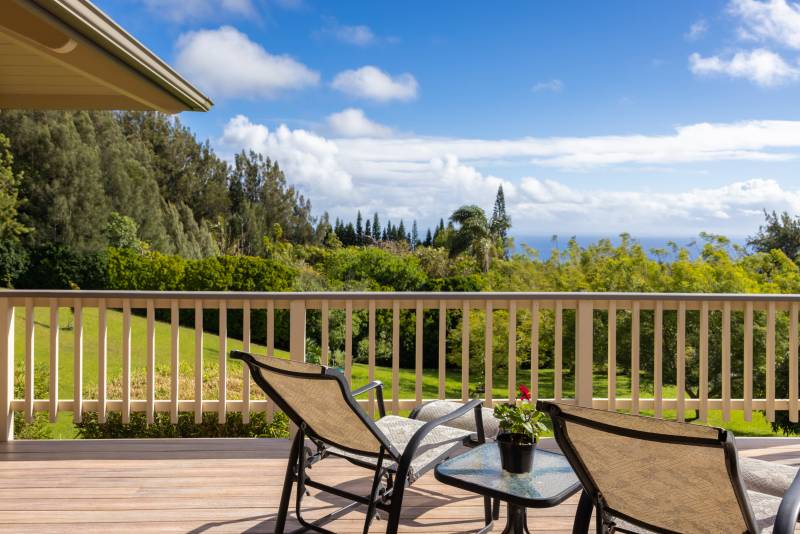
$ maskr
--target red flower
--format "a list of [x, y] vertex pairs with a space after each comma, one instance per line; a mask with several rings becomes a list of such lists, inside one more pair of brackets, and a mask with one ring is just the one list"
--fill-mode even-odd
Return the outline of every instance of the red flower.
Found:
[[519, 387], [519, 391], [520, 393], [519, 398], [522, 400], [526, 400], [530, 401], [531, 400], [531, 396], [530, 391], [524, 384], [520, 384]]

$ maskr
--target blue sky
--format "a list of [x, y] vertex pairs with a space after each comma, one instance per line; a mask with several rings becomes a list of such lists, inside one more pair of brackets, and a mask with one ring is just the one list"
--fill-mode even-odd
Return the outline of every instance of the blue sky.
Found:
[[351, 218], [357, 209], [429, 225], [462, 203], [476, 203], [490, 210], [497, 186], [503, 184], [517, 235], [614, 235], [625, 230], [638, 236], [685, 236], [708, 230], [735, 237], [753, 233], [762, 219], [761, 209], [800, 211], [800, 108], [800, 5], [782, 0], [623, 2], [331, 2], [307, 0], [95, 0], [99, 6], [216, 101], [209, 114], [183, 113], [181, 119], [226, 158], [246, 147], [279, 160], [289, 180], [311, 197], [315, 212]]

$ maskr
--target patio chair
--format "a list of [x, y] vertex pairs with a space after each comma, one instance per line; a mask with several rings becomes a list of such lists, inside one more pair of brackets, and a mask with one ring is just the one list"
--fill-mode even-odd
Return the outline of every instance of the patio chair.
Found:
[[[471, 441], [485, 442], [481, 414], [482, 400], [473, 400], [448, 413], [428, 422], [385, 414], [381, 381], [376, 381], [351, 392], [345, 378], [338, 370], [319, 365], [254, 355], [233, 350], [229, 357], [245, 361], [255, 382], [298, 428], [293, 440], [275, 526], [275, 533], [284, 533], [293, 484], [297, 485], [295, 508], [297, 519], [303, 527], [299, 531], [313, 530], [318, 532], [331, 533], [322, 526], [359, 505], [367, 505], [367, 511], [364, 529], [365, 534], [379, 509], [388, 512], [387, 533], [394, 534], [398, 530], [404, 490], [458, 447]], [[360, 495], [312, 480], [306, 469], [330, 456], [343, 458], [358, 466], [373, 471], [371, 490], [367, 495]], [[311, 524], [302, 517], [302, 501], [307, 488], [314, 488], [353, 502]], [[374, 422], [356, 401], [356, 397], [369, 391], [375, 391], [380, 418]], [[470, 413], [474, 412], [476, 432], [444, 425]], [[484, 501], [487, 522], [491, 511], [489, 500]], [[306, 438], [313, 446], [306, 447]]]
[[[733, 435], [723, 429], [541, 401], [536, 405], [551, 416], [556, 440], [582, 483], [584, 490], [578, 509], [574, 532], [587, 532], [592, 512], [596, 511], [597, 533], [638, 533], [651, 532], [785, 534], [793, 532], [800, 510], [800, 478], [795, 476], [786, 488], [786, 469], [777, 467], [777, 485], [766, 471], [749, 474], [751, 490], [747, 485], [737, 455]], [[763, 493], [766, 488], [774, 489], [782, 484], [786, 490], [782, 496]]]

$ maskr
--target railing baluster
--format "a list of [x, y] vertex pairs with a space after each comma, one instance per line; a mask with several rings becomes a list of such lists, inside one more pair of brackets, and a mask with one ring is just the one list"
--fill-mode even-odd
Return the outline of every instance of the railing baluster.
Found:
[[[274, 301], [270, 300], [267, 304], [266, 344], [266, 352], [268, 357], [274, 357], [274, 344], [275, 340], [274, 329]], [[266, 399], [266, 415], [268, 422], [273, 420], [275, 405], [270, 399]]]
[[351, 300], [345, 302], [345, 373], [348, 383], [352, 385], [352, 363], [353, 341], [353, 320], [352, 316], [353, 312], [353, 304]]
[[422, 300], [416, 300], [416, 306], [415, 319], [416, 323], [415, 330], [415, 395], [416, 405], [420, 405], [422, 401], [423, 375], [422, 373], [423, 361], [423, 343], [424, 321], [424, 309]]
[[686, 344], [686, 303], [682, 301], [678, 303], [677, 322], [677, 336], [676, 359], [676, 372], [677, 420], [683, 422], [685, 419], [685, 366]]
[[540, 325], [540, 305], [538, 301], [531, 302], [531, 352], [530, 356], [531, 360], [530, 376], [531, 384], [531, 398], [532, 402], [536, 402], [539, 398], [539, 347]]
[[608, 410], [612, 411], [616, 411], [617, 348], [617, 332], [616, 301], [612, 300], [608, 304], [607, 327], [607, 356], [608, 362], [607, 385]]
[[[243, 424], [250, 423], [250, 373], [248, 365], [242, 365], [242, 417]], [[243, 352], [251, 353], [251, 304], [249, 300], [244, 300], [242, 314], [243, 312], [242, 346]]]
[[26, 298], [26, 306], [25, 317], [26, 321], [25, 342], [25, 390], [24, 394], [25, 402], [25, 412], [24, 414], [26, 422], [30, 423], [33, 419], [34, 391], [34, 377], [35, 373], [34, 358], [34, 340], [35, 338], [33, 298]]
[[753, 360], [753, 302], [750, 301], [745, 304], [744, 323], [744, 344], [743, 348], [744, 356], [743, 410], [744, 414], [744, 420], [748, 422], [752, 421]]
[[321, 302], [321, 331], [320, 354], [320, 364], [324, 366], [329, 366], [329, 304], [328, 300], [324, 299]]
[[[368, 305], [368, 381], [371, 382], [374, 380], [376, 342], [375, 338], [376, 308], [376, 304], [374, 299], [370, 299]], [[370, 417], [374, 418], [374, 391], [371, 390], [368, 394], [368, 412]]]
[[123, 371], [122, 394], [122, 421], [124, 425], [130, 423], [131, 371], [131, 305], [129, 299], [123, 299], [123, 306], [122, 346], [122, 365]]
[[171, 329], [171, 388], [170, 386], [171, 398], [170, 416], [172, 424], [177, 424], [178, 420], [178, 411], [180, 394], [179, 387], [180, 359], [180, 345], [179, 336], [180, 332], [179, 319], [179, 304], [177, 300], [172, 300], [170, 313]]
[[195, 423], [202, 424], [203, 416], [202, 404], [203, 400], [203, 304], [202, 300], [195, 300], [194, 312], [195, 318], [194, 332], [195, 336], [194, 345], [195, 350], [194, 373]]
[[154, 424], [155, 402], [155, 313], [153, 300], [149, 299], [147, 303], [146, 315], [147, 313], [146, 350], [146, 420], [148, 425]]
[[392, 304], [392, 394], [392, 413], [396, 416], [399, 412], [399, 391], [400, 387], [399, 380], [400, 371], [399, 366], [400, 338], [400, 315], [399, 300], [394, 300]]
[[221, 299], [219, 303], [219, 343], [218, 366], [219, 373], [218, 398], [218, 422], [223, 425], [226, 421], [227, 407], [226, 408], [227, 390], [227, 301]]
[[442, 300], [439, 303], [439, 322], [438, 345], [438, 399], [445, 399], [445, 371], [446, 349], [446, 323], [447, 317], [446, 302]]
[[517, 341], [516, 336], [517, 314], [517, 304], [515, 300], [509, 301], [508, 320], [508, 398], [511, 403], [516, 397], [516, 371]]
[[14, 439], [14, 415], [12, 411], [12, 404], [14, 400], [15, 344], [15, 309], [9, 298], [0, 298], [0, 355], [0, 442], [6, 442]]
[[76, 298], [74, 302], [73, 322], [74, 326], [73, 333], [74, 337], [73, 364], [73, 423], [82, 423], [83, 377], [83, 304], [82, 300]]
[[575, 387], [575, 401], [577, 405], [591, 408], [593, 404], [593, 302], [589, 300], [580, 300], [576, 303], [575, 314], [575, 349], [574, 353], [575, 361], [574, 383]]
[[101, 424], [106, 422], [107, 404], [107, 303], [105, 299], [100, 299], [98, 307], [98, 406], [98, 420]]
[[631, 413], [635, 415], [639, 413], [640, 381], [640, 301], [632, 301], [632, 307], [631, 318], [632, 322], [631, 331], [631, 405], [632, 403]]
[[554, 321], [554, 398], [556, 402], [562, 401], [562, 384], [563, 362], [563, 301], [557, 300], [555, 304]]
[[731, 387], [731, 331], [730, 327], [731, 315], [731, 305], [729, 301], [723, 302], [722, 327], [722, 349], [721, 376], [722, 410], [723, 421], [727, 423], [730, 419]]
[[492, 407], [492, 401], [493, 393], [492, 389], [493, 375], [492, 377], [493, 369], [492, 361], [493, 355], [493, 301], [487, 300], [485, 306], [485, 366], [484, 370], [485, 376], [485, 403], [487, 407]]
[[58, 390], [59, 382], [59, 335], [60, 331], [59, 316], [59, 310], [57, 300], [51, 298], [50, 305], [50, 318], [49, 322], [50, 332], [50, 372], [49, 395], [50, 399], [49, 408], [49, 415], [51, 424], [57, 421], [59, 392]]
[[708, 301], [701, 302], [700, 319], [699, 374], [700, 406], [698, 414], [700, 421], [706, 422], [708, 414], [708, 365], [709, 337], [709, 306]]
[[790, 309], [789, 362], [789, 418], [790, 422], [798, 422], [798, 320], [798, 302], [792, 302]]
[[766, 412], [768, 422], [775, 422], [775, 351], [776, 353], [775, 341], [776, 327], [775, 329], [776, 313], [776, 306], [774, 301], [770, 301], [768, 305], [767, 321], [766, 358]]
[[654, 315], [654, 400], [655, 406], [654, 415], [658, 418], [662, 418], [663, 390], [663, 380], [662, 376], [663, 370], [663, 302], [657, 300]]
[[469, 371], [470, 349], [470, 300], [464, 300], [462, 304], [462, 341], [461, 378], [461, 397], [463, 402], [467, 402], [469, 395]]

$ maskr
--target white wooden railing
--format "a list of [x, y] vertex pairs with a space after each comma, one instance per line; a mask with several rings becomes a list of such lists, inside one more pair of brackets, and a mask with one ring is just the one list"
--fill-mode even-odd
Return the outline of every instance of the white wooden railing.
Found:
[[[711, 410], [721, 410], [726, 421], [732, 410], [742, 410], [747, 421], [754, 410], [764, 410], [771, 422], [777, 410], [788, 410], [792, 422], [798, 419], [798, 316], [800, 295], [642, 294], [608, 293], [217, 293], [13, 290], [0, 292], [0, 441], [13, 440], [13, 411], [21, 411], [29, 421], [37, 411], [48, 412], [53, 421], [61, 411], [71, 412], [78, 423], [85, 412], [96, 412], [101, 422], [109, 411], [120, 411], [125, 422], [132, 412], [145, 412], [150, 423], [156, 412], [168, 412], [176, 423], [179, 411], [192, 411], [199, 422], [204, 412], [215, 411], [223, 423], [228, 412], [241, 412], [247, 421], [251, 412], [272, 409], [267, 400], [251, 398], [251, 383], [245, 367], [240, 400], [230, 400], [227, 390], [228, 363], [227, 310], [243, 310], [242, 347], [250, 350], [251, 310], [265, 310], [266, 353], [275, 351], [275, 310], [289, 310], [289, 351], [291, 359], [305, 359], [307, 310], [319, 310], [321, 319], [320, 360], [329, 363], [329, 318], [333, 310], [344, 310], [344, 372], [350, 379], [353, 367], [353, 312], [365, 309], [368, 319], [368, 379], [376, 375], [376, 310], [391, 310], [391, 397], [388, 405], [393, 412], [409, 409], [423, 401], [423, 311], [438, 310], [438, 398], [446, 398], [447, 310], [461, 311], [461, 400], [470, 396], [470, 320], [477, 315], [484, 322], [484, 394], [487, 404], [507, 400], [509, 393], [493, 398], [494, 310], [503, 310], [507, 319], [507, 390], [513, 398], [519, 381], [529, 383], [534, 399], [539, 398], [541, 321], [543, 311], [553, 318], [553, 398], [609, 410], [651, 411], [658, 417], [673, 409], [678, 420], [683, 420], [687, 410], [698, 410], [701, 422]], [[33, 313], [38, 307], [49, 310], [49, 325], [58, 325], [61, 308], [73, 308], [73, 398], [59, 399], [59, 328], [49, 329], [49, 398], [34, 398], [36, 324]], [[675, 343], [676, 391], [683, 391], [686, 385], [687, 345], [687, 312], [698, 313], [699, 342], [696, 347], [699, 379], [697, 399], [682, 395], [664, 396], [662, 369], [665, 342]], [[218, 398], [203, 399], [203, 310], [219, 309]], [[107, 313], [113, 309], [122, 311], [122, 398], [107, 399]], [[155, 398], [156, 357], [156, 313], [158, 309], [170, 310], [170, 399]], [[84, 311], [94, 307], [98, 313], [97, 352], [98, 356], [97, 399], [83, 399]], [[400, 398], [400, 312], [415, 314], [414, 398]], [[179, 391], [179, 310], [194, 310], [194, 391]], [[617, 398], [617, 315], [630, 314], [630, 397]], [[642, 398], [640, 391], [641, 312], [652, 313], [653, 397]], [[721, 396], [709, 399], [709, 314], [721, 314]], [[731, 398], [731, 336], [732, 312], [741, 312], [743, 320], [742, 398]], [[776, 317], [787, 314], [788, 337], [779, 345], [788, 349], [789, 398], [776, 399]], [[764, 398], [753, 398], [754, 370], [754, 313], [765, 316]], [[564, 333], [566, 309], [575, 317], [574, 398], [564, 399]], [[146, 346], [146, 397], [131, 398], [131, 348], [133, 343]], [[517, 376], [518, 314], [522, 311], [530, 321], [530, 377]], [[608, 376], [605, 396], [593, 397], [593, 370], [598, 359], [606, 363]], [[146, 339], [131, 339], [132, 310], [146, 310]], [[662, 327], [665, 312], [676, 313], [676, 339], [666, 341]], [[24, 393], [21, 399], [14, 396], [15, 364], [23, 357]], [[15, 340], [15, 315], [24, 309], [24, 343]], [[597, 347], [593, 338], [599, 320], [607, 335], [607, 347]], [[372, 398], [362, 401], [374, 412]], [[15, 344], [24, 346], [23, 352], [15, 355]]]

